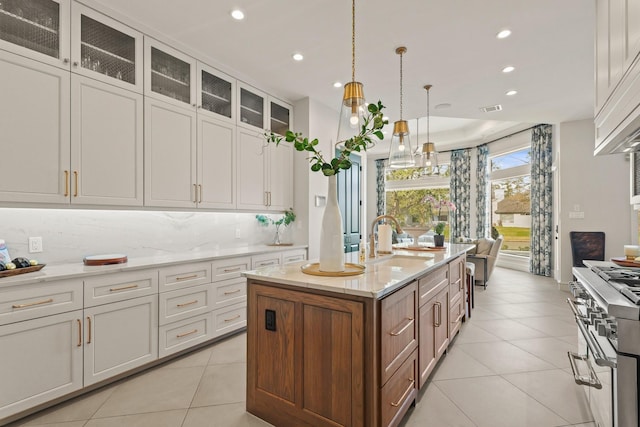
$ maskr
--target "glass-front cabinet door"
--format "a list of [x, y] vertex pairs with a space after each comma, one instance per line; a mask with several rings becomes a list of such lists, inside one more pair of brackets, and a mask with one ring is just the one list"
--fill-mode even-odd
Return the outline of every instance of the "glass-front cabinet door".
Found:
[[252, 87], [241, 82], [238, 82], [238, 93], [239, 103], [238, 120], [237, 124], [246, 128], [261, 131], [267, 127], [265, 122], [266, 112], [266, 103], [267, 95], [264, 93]]
[[270, 99], [269, 103], [270, 109], [270, 130], [273, 132], [284, 136], [287, 130], [291, 129], [292, 108], [290, 105], [274, 99]]
[[235, 79], [204, 64], [198, 62], [198, 113], [210, 114], [211, 117], [235, 123], [235, 108], [236, 86]]
[[0, 48], [63, 68], [69, 68], [69, 0], [0, 0]]
[[192, 58], [151, 38], [145, 37], [145, 67], [146, 71], [145, 88], [145, 95], [181, 106], [196, 106], [196, 61]]
[[77, 73], [131, 90], [142, 93], [143, 89], [143, 73], [142, 64], [143, 52], [142, 48], [143, 44], [142, 34], [116, 21], [78, 3], [72, 3], [72, 71]]

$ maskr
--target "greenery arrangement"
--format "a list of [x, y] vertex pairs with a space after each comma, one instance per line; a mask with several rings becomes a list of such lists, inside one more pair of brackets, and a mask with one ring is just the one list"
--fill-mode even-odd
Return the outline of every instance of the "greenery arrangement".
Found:
[[278, 220], [274, 220], [271, 218], [260, 214], [255, 217], [261, 225], [265, 226], [272, 225], [276, 225], [276, 230], [282, 225], [287, 226], [291, 223], [295, 221], [296, 216], [291, 207], [289, 210], [285, 211], [284, 216]]
[[438, 222], [435, 226], [434, 228], [434, 232], [438, 235], [442, 235], [445, 229], [446, 224], [443, 222]]
[[343, 147], [340, 151], [338, 156], [327, 162], [321, 152], [315, 149], [319, 142], [317, 138], [310, 141], [308, 137], [303, 137], [301, 133], [297, 133], [287, 130], [284, 137], [280, 135], [269, 132], [265, 133], [265, 137], [268, 143], [274, 143], [278, 145], [283, 141], [293, 144], [293, 147], [298, 151], [306, 151], [310, 153], [309, 161], [311, 164], [311, 171], [316, 172], [320, 171], [326, 176], [332, 176], [337, 174], [341, 170], [348, 170], [352, 165], [349, 157], [352, 152], [365, 151], [375, 145], [372, 137], [376, 137], [381, 140], [385, 138], [382, 132], [384, 125], [388, 124], [388, 120], [384, 120], [382, 110], [385, 108], [379, 100], [377, 104], [372, 103], [368, 105], [368, 113], [364, 117], [360, 132], [356, 135], [341, 143]]

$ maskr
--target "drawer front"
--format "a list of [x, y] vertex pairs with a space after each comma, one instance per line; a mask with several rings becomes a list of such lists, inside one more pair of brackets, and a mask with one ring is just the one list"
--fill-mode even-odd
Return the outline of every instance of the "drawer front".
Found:
[[241, 303], [246, 303], [247, 299], [247, 287], [245, 278], [237, 278], [223, 281], [214, 284], [214, 296], [213, 307], [217, 309], [218, 308]]
[[188, 348], [212, 338], [213, 324], [213, 318], [211, 313], [207, 313], [169, 324], [159, 327], [159, 357], [163, 357]]
[[411, 355], [401, 366], [381, 390], [381, 408], [382, 426], [397, 426], [415, 399], [417, 394], [416, 374], [417, 370], [417, 349]]
[[161, 293], [159, 296], [160, 307], [159, 308], [159, 324], [164, 325], [173, 322], [209, 312], [212, 310], [215, 289], [213, 284], [206, 284], [183, 289]]
[[419, 279], [418, 283], [419, 293], [419, 306], [423, 305], [434, 297], [442, 288], [444, 286], [448, 285], [449, 281], [448, 276], [448, 266], [445, 265], [431, 272], [427, 275]]
[[84, 280], [84, 303], [85, 307], [91, 307], [107, 303], [115, 302], [143, 296], [157, 294], [158, 290], [158, 275], [157, 270], [141, 270], [143, 271], [118, 273], [88, 278]]
[[177, 289], [182, 289], [193, 286], [209, 283], [211, 282], [211, 262], [202, 262], [200, 263], [191, 263], [161, 268], [159, 271], [159, 286], [160, 292], [170, 291]]
[[286, 251], [282, 253], [282, 258], [283, 264], [288, 264], [286, 263], [292, 262], [303, 261], [307, 259], [307, 251], [305, 250], [293, 250], [289, 251]]
[[382, 378], [381, 384], [385, 384], [387, 381], [417, 346], [417, 283], [414, 282], [385, 298], [381, 301], [381, 339], [380, 343]]
[[247, 304], [245, 303], [238, 304], [213, 311], [214, 329], [213, 337], [218, 336], [246, 327], [247, 323]]
[[263, 254], [252, 257], [252, 269], [256, 269], [261, 267], [270, 266], [276, 266], [281, 264], [281, 253], [271, 253], [267, 254]]
[[216, 282], [229, 279], [241, 277], [241, 273], [244, 271], [251, 270], [251, 257], [239, 257], [235, 258], [216, 260], [211, 263], [212, 269], [212, 281]]
[[83, 290], [82, 279], [39, 283], [4, 289], [0, 290], [0, 325], [7, 324], [80, 309], [83, 307]]

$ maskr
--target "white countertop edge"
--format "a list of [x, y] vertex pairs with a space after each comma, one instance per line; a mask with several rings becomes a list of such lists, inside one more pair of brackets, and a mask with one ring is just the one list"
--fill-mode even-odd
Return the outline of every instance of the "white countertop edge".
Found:
[[277, 246], [258, 245], [254, 246], [204, 251], [197, 251], [141, 257], [128, 257], [128, 262], [120, 264], [114, 264], [102, 266], [85, 266], [81, 260], [76, 263], [47, 264], [41, 271], [0, 278], [0, 289], [13, 286], [85, 277], [121, 272], [170, 266], [193, 262], [203, 262], [275, 252], [285, 252], [290, 250], [307, 249], [308, 245]]

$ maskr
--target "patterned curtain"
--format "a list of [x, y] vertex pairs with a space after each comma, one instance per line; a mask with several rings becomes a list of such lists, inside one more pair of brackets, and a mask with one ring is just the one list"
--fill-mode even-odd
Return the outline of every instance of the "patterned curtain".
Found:
[[490, 209], [489, 204], [490, 200], [489, 177], [490, 169], [488, 159], [489, 149], [487, 143], [477, 147], [477, 174], [476, 191], [477, 195], [476, 206], [476, 237], [490, 237]]
[[452, 239], [460, 237], [469, 237], [470, 229], [469, 225], [470, 221], [470, 161], [471, 157], [470, 153], [470, 149], [460, 149], [452, 151], [451, 155], [450, 174], [450, 197], [452, 202], [456, 205], [457, 209], [451, 214], [450, 235]]
[[553, 216], [552, 211], [553, 203], [552, 158], [552, 125], [545, 124], [536, 126], [532, 129], [531, 152], [531, 244], [530, 271], [534, 274], [550, 277], [552, 273], [552, 234]]
[[376, 165], [376, 187], [377, 199], [376, 204], [377, 208], [376, 211], [376, 215], [379, 216], [385, 214], [386, 205], [385, 182], [385, 159], [379, 159], [375, 161]]

